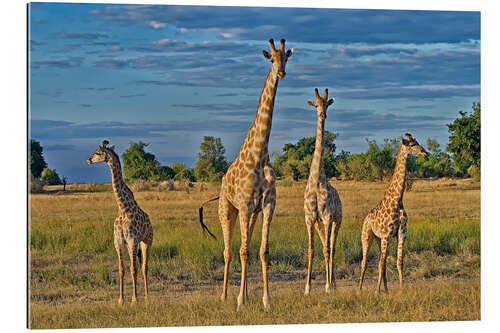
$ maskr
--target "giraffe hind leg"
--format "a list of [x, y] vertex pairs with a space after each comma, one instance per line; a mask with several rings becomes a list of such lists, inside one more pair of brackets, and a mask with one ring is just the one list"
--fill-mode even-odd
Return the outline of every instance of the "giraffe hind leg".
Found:
[[[386, 265], [384, 265], [384, 268], [382, 274], [383, 281], [384, 287], [385, 292], [388, 292], [387, 283], [387, 278]], [[381, 239], [377, 238], [377, 242], [379, 250], [379, 254], [381, 257], [382, 253], [381, 244]]]
[[237, 310], [240, 310], [242, 306], [247, 303], [246, 294], [245, 294], [247, 279], [247, 271], [250, 252], [249, 245], [250, 247], [250, 241], [249, 237], [250, 229], [250, 223], [251, 217], [248, 212], [240, 212], [240, 220], [241, 242], [240, 248], [241, 272], [241, 277], [240, 292], [237, 301]]
[[398, 234], [397, 258], [397, 264], [399, 279], [400, 285], [400, 289], [404, 288], [403, 287], [403, 248], [406, 236], [407, 229], [406, 228], [406, 221], [403, 225], [403, 222], [400, 226]]
[[137, 256], [138, 246], [138, 242], [134, 240], [129, 240], [131, 241], [127, 241], [127, 245], [130, 259], [130, 269], [132, 277], [132, 304], [136, 303], [137, 299], [137, 283], [138, 261]]
[[152, 242], [152, 241], [147, 240], [149, 241], [145, 241], [141, 242], [142, 260], [142, 272], [144, 280], [144, 285], [145, 299], [148, 300], [149, 293], [148, 282], [148, 261], [149, 261]]

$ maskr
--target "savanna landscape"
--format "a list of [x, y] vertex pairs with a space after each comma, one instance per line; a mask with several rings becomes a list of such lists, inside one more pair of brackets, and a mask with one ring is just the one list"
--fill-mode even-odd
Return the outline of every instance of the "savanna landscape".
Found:
[[[476, 321], [481, 320], [481, 245], [481, 88], [480, 84], [481, 12], [291, 8], [153, 5], [85, 4], [46, 4], [28, 5], [29, 85], [28, 162], [28, 327], [34, 329], [346, 323], [442, 321]], [[149, 297], [141, 269], [137, 270], [137, 301], [133, 292], [129, 257], [140, 245], [139, 262], [149, 263]], [[379, 293], [382, 279], [386, 271], [389, 289]], [[118, 263], [125, 243], [125, 268]], [[234, 229], [232, 248], [224, 247]], [[332, 243], [323, 248], [318, 234]], [[332, 268], [337, 287], [328, 294], [332, 282]], [[366, 269], [363, 289], [359, 290]]]
[[[343, 201], [343, 220], [337, 242], [335, 258], [336, 290], [328, 295], [324, 293], [325, 271], [320, 242], [316, 236], [311, 296], [303, 296], [307, 262], [307, 235], [304, 222], [303, 197], [305, 182], [286, 179], [278, 182], [276, 211], [272, 221], [269, 244], [271, 310], [262, 308], [262, 279], [259, 255], [261, 218], [259, 218], [251, 244], [249, 271], [249, 303], [243, 311], [236, 313], [236, 297], [239, 290], [240, 266], [238, 255], [234, 256], [230, 271], [229, 295], [226, 303], [220, 300], [224, 265], [222, 236], [218, 220], [216, 202], [205, 206], [205, 223], [216, 236], [216, 241], [203, 233], [198, 221], [198, 208], [201, 202], [217, 195], [219, 186], [208, 183], [175, 182], [167, 188], [160, 183], [132, 187], [138, 204], [149, 214], [155, 233], [150, 263], [150, 295], [148, 303], [144, 302], [142, 275], [138, 277], [138, 304], [130, 305], [131, 281], [128, 258], [126, 254], [125, 305], [118, 306], [118, 267], [113, 242], [113, 223], [117, 210], [111, 184], [71, 184], [63, 191], [61, 186], [47, 186], [44, 194], [30, 194], [29, 276], [29, 327], [34, 328], [70, 328], [274, 324], [408, 321], [480, 320], [480, 183], [471, 179], [415, 180], [403, 197], [408, 217], [408, 234], [405, 245], [404, 291], [399, 289], [395, 259], [396, 241], [390, 243], [387, 265], [389, 292], [375, 295], [379, 249], [374, 243], [369, 251], [367, 277], [361, 295], [357, 290], [362, 254], [360, 237], [362, 222], [368, 211], [382, 199], [386, 183], [332, 180]], [[237, 224], [232, 252], [237, 254], [239, 249], [239, 228]]]

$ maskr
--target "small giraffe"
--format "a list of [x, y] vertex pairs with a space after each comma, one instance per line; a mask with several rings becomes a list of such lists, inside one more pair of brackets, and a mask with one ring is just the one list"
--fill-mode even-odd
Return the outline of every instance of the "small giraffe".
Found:
[[370, 211], [364, 221], [361, 238], [362, 242], [363, 256], [361, 267], [361, 273], [359, 289], [361, 291], [366, 270], [367, 262], [367, 254], [370, 246], [374, 238], [376, 238], [380, 252], [378, 281], [376, 291], [380, 294], [381, 282], [383, 278], [385, 292], [387, 292], [386, 263], [387, 253], [387, 247], [391, 238], [397, 236], [397, 265], [399, 276], [400, 288], [403, 288], [403, 247], [407, 232], [407, 215], [403, 206], [403, 196], [405, 188], [407, 159], [410, 154], [427, 156], [428, 154], [410, 134], [406, 133], [399, 147], [395, 169], [392, 177], [385, 191], [383, 200], [374, 208]]
[[328, 89], [325, 89], [323, 98], [321, 98], [316, 87], [315, 92], [315, 102], [310, 101], [306, 102], [311, 106], [316, 108], [318, 117], [316, 136], [316, 144], [309, 176], [304, 195], [304, 202], [305, 220], [307, 228], [309, 241], [308, 258], [308, 271], [305, 289], [305, 294], [308, 295], [310, 291], [313, 257], [314, 259], [314, 232], [313, 227], [315, 227], [323, 244], [323, 252], [325, 260], [326, 276], [326, 282], [325, 289], [328, 294], [333, 284], [335, 290], [335, 279], [333, 263], [334, 261], [335, 245], [342, 219], [342, 206], [338, 191], [328, 182], [324, 169], [323, 153], [324, 145], [324, 127], [327, 108], [334, 103], [334, 98], [328, 100]]
[[255, 119], [249, 130], [246, 138], [237, 157], [223, 177], [219, 196], [205, 202], [200, 208], [200, 223], [202, 219], [202, 208], [205, 203], [219, 199], [219, 218], [222, 228], [225, 246], [224, 254], [225, 264], [223, 289], [221, 297], [224, 301], [227, 297], [227, 290], [229, 267], [232, 257], [232, 241], [235, 223], [238, 216], [240, 220], [241, 240], [240, 254], [242, 270], [240, 292], [238, 298], [238, 309], [247, 302], [248, 297], [247, 288], [247, 266], [249, 259], [249, 251], [252, 234], [259, 212], [262, 211], [263, 219], [260, 253], [263, 275], [263, 304], [266, 309], [269, 305], [269, 295], [267, 270], [269, 258], [268, 241], [270, 225], [274, 210], [276, 198], [275, 175], [270, 164], [268, 150], [274, 104], [278, 83], [278, 78], [282, 79], [286, 76], [285, 68], [288, 58], [293, 54], [293, 49], [285, 50], [285, 40], [281, 39], [281, 46], [279, 50], [275, 49], [274, 41], [269, 39], [271, 54], [264, 50], [263, 54], [272, 64], [260, 97]]
[[128, 249], [130, 260], [130, 269], [133, 280], [133, 284], [132, 303], [136, 303], [137, 297], [137, 291], [136, 287], [138, 266], [137, 256], [139, 243], [141, 245], [142, 259], [142, 273], [144, 278], [145, 298], [148, 299], [148, 283], [147, 279], [148, 261], [153, 239], [153, 230], [148, 216], [138, 205], [131, 190], [128, 188], [123, 179], [120, 161], [118, 156], [114, 150], [114, 146], [107, 147], [110, 141], [104, 140], [101, 147], [100, 145], [87, 161], [89, 165], [93, 163], [106, 162], [111, 169], [113, 190], [115, 194], [119, 209], [118, 214], [114, 223], [114, 244], [118, 257], [120, 284], [120, 289], [119, 304], [123, 304], [123, 292], [124, 288], [123, 283], [124, 275], [123, 246], [125, 242]]

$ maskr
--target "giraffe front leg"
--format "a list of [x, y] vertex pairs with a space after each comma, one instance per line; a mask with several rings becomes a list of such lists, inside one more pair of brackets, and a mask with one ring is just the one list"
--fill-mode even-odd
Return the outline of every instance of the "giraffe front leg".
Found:
[[249, 237], [250, 225], [250, 216], [248, 216], [248, 213], [241, 213], [240, 216], [241, 240], [240, 253], [240, 258], [242, 269], [241, 273], [241, 277], [240, 292], [237, 301], [237, 311], [239, 311], [243, 305], [245, 305], [247, 301], [246, 296], [247, 270], [248, 263], [249, 257], [249, 250], [250, 241]]
[[329, 250], [328, 239], [323, 246], [323, 251], [325, 263], [325, 271], [326, 277], [325, 288], [325, 292], [328, 293], [330, 292], [331, 287], [330, 283], [331, 277], [331, 273], [329, 268], [330, 256], [330, 252]]
[[385, 274], [386, 264], [387, 253], [388, 237], [384, 237], [380, 242], [380, 250], [379, 269], [379, 273], [376, 291], [378, 295], [380, 292], [382, 279]]
[[309, 295], [311, 286], [312, 268], [314, 256], [314, 229], [313, 231], [315, 221], [310, 218], [306, 218], [306, 224], [308, 235], [309, 244], [308, 251], [308, 269], [306, 281], [305, 291], [305, 295]]
[[[388, 292], [387, 283], [386, 271], [386, 267], [384, 264], [384, 270], [382, 274], [383, 281], [384, 287], [385, 292]], [[379, 250], [379, 255], [381, 255], [381, 239], [377, 238], [377, 242]]]
[[269, 241], [269, 232], [272, 219], [274, 213], [276, 193], [274, 188], [272, 188], [269, 194], [264, 197], [262, 235], [260, 251], [260, 257], [262, 266], [263, 282], [263, 304], [265, 309], [270, 309], [270, 301], [268, 281], [268, 276], [269, 250], [268, 239]]
[[229, 272], [230, 265], [232, 258], [232, 243], [234, 228], [238, 212], [234, 206], [228, 202], [224, 195], [222, 193], [219, 200], [219, 218], [223, 234], [225, 250], [224, 248], [224, 259], [225, 263], [223, 288], [221, 296], [221, 300], [224, 301], [227, 299], [227, 292]]
[[399, 227], [398, 238], [397, 259], [397, 264], [399, 279], [400, 285], [400, 289], [404, 288], [403, 287], [403, 248], [406, 236], [407, 231], [406, 224], [406, 217], [404, 223], [401, 223]]
[[359, 291], [363, 290], [362, 289], [363, 283], [365, 276], [367, 265], [367, 254], [374, 237], [374, 235], [372, 231], [366, 223], [363, 227], [363, 229], [361, 238], [362, 244], [362, 249], [363, 259], [362, 259], [360, 276]]
[[118, 257], [119, 279], [120, 292], [118, 301], [119, 305], [123, 305], [124, 295], [124, 272], [123, 251], [123, 240], [115, 235], [114, 243], [116, 252], [117, 252]]

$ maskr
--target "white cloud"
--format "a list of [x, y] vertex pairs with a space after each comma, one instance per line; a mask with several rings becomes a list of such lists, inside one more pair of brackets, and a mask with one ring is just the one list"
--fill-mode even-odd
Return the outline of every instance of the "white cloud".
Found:
[[145, 22], [146, 24], [147, 25], [155, 29], [161, 29], [166, 27], [167, 25], [168, 24], [164, 23], [152, 20], [153, 21], [149, 21]]

